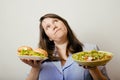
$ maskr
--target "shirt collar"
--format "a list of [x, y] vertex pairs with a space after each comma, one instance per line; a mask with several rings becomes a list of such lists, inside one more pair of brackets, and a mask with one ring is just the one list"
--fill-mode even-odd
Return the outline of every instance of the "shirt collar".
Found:
[[72, 54], [70, 54], [66, 61], [65, 65], [63, 66], [61, 66], [61, 62], [59, 61], [53, 62], [53, 63], [57, 68], [60, 72], [62, 72], [67, 68], [72, 65], [73, 61], [74, 62], [72, 58]]
[[65, 65], [63, 66], [63, 70], [64, 69], [70, 66], [73, 62], [72, 56], [71, 53], [66, 61]]

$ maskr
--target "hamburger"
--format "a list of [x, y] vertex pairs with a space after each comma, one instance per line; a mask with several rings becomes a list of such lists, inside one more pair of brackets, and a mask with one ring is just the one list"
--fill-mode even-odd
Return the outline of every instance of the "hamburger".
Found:
[[18, 55], [21, 59], [22, 56], [22, 60], [24, 56], [24, 58], [33, 59], [37, 58], [42, 59], [46, 59], [48, 56], [47, 50], [46, 52], [44, 49], [39, 48], [33, 49], [29, 46], [20, 46], [17, 51], [18, 51]]

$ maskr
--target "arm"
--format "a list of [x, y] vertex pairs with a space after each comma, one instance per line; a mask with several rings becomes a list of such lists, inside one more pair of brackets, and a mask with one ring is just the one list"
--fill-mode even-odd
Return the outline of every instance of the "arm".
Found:
[[97, 67], [93, 68], [90, 68], [89, 71], [92, 76], [94, 80], [107, 80], [107, 79], [101, 72]]
[[40, 67], [42, 61], [30, 60], [25, 60], [23, 59], [22, 61], [27, 64], [31, 66], [31, 70], [26, 79], [27, 80], [38, 80], [39, 77]]
[[[102, 72], [97, 68], [99, 67], [96, 67], [94, 68], [89, 69], [89, 71], [92, 76], [94, 80], [107, 80], [109, 78], [102, 74]], [[100, 50], [98, 46], [96, 44], [94, 48], [96, 50]]]
[[25, 79], [28, 80], [38, 80], [40, 68], [31, 68], [31, 70], [27, 78]]

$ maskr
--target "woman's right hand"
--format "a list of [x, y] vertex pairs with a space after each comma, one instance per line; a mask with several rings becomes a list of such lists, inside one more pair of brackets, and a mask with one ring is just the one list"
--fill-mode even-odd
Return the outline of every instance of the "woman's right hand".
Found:
[[35, 60], [25, 59], [21, 59], [21, 61], [25, 63], [34, 68], [39, 68], [41, 64], [42, 60]]

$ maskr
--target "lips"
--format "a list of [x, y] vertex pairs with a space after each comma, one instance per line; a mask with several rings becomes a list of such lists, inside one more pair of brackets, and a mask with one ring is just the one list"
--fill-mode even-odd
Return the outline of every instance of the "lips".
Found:
[[53, 34], [55, 34], [60, 30], [62, 29], [56, 29], [55, 33]]

